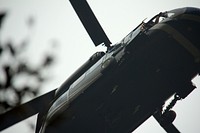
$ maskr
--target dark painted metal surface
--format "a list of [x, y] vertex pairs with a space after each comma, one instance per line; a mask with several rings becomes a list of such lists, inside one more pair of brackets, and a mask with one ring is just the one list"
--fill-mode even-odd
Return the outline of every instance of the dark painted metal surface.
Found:
[[[106, 133], [129, 133], [136, 129], [141, 124], [152, 115], [153, 115], [157, 108], [160, 108], [169, 97], [176, 93], [182, 98], [185, 98], [194, 88], [191, 83], [191, 79], [199, 72], [200, 62], [199, 49], [200, 51], [200, 40], [198, 36], [200, 33], [200, 18], [199, 9], [189, 8], [184, 8], [171, 11], [172, 15], [167, 17], [165, 13], [156, 16], [146, 24], [143, 23], [126, 37], [120, 43], [109, 48], [107, 52], [102, 58], [102, 65], [108, 63], [110, 58], [114, 59], [117, 63], [105, 71], [99, 71], [101, 63], [99, 62], [91, 66], [93, 71], [86, 71], [85, 74], [82, 68], [80, 76], [84, 75], [86, 80], [79, 80], [77, 75], [70, 78], [75, 79], [61, 92], [68, 92], [68, 87], [74, 88], [70, 85], [89, 84], [84, 90], [80, 90], [78, 95], [75, 99], [66, 99], [67, 108], [63, 109], [61, 114], [60, 114], [51, 120], [51, 118], [45, 121], [46, 116], [40, 115], [39, 123], [43, 123], [41, 132], [54, 133], [58, 132], [81, 133], [85, 132]], [[101, 75], [91, 85], [88, 80], [94, 78], [96, 73]], [[160, 22], [157, 18], [164, 16], [165, 20]], [[77, 5], [75, 6], [79, 7], [79, 0], [74, 0]], [[52, 101], [60, 103], [58, 102], [57, 98]], [[69, 98], [70, 92], [65, 96]], [[41, 112], [48, 115], [48, 112]], [[37, 127], [37, 133], [40, 127]], [[81, 12], [81, 10], [76, 12]]]
[[[199, 17], [197, 16], [198, 19], [193, 20], [193, 16], [183, 17], [185, 9], [178, 9], [182, 14], [177, 14], [159, 23], [148, 22], [138, 34], [137, 30], [132, 31], [137, 32], [136, 34], [132, 33], [124, 40], [123, 38], [123, 49], [112, 55], [117, 61], [115, 67], [111, 69], [113, 71], [106, 71], [99, 79], [80, 94], [76, 99], [69, 103], [68, 108], [59, 116], [48, 124], [43, 132], [53, 133], [58, 131], [61, 132], [68, 132], [79, 133], [83, 132], [110, 133], [129, 133], [133, 131], [156, 111], [156, 108], [161, 107], [167, 99], [175, 93], [179, 94], [184, 99], [194, 88], [191, 83], [191, 79], [198, 73], [199, 63], [197, 58], [199, 53], [194, 51], [199, 51], [198, 46], [200, 44], [192, 42], [199, 42], [199, 38], [189, 32], [184, 31], [184, 27], [176, 23], [184, 24], [193, 23], [188, 26], [193, 33], [199, 33]], [[176, 129], [171, 124], [171, 127], [166, 129], [172, 131]], [[105, 56], [109, 55], [113, 51], [111, 50]], [[195, 39], [188, 43], [192, 38]], [[192, 45], [193, 48], [187, 47]]]

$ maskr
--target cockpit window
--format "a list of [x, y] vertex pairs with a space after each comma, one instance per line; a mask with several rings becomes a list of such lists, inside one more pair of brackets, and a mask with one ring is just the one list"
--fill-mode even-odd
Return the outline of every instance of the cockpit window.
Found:
[[141, 24], [132, 31], [125, 37], [121, 40], [120, 44], [129, 44], [138, 34], [142, 31], [144, 22], [141, 23]]
[[149, 23], [156, 24], [164, 20], [164, 19], [169, 17], [168, 14], [168, 12], [162, 12], [160, 13], [155, 16], [150, 20], [149, 21], [147, 24]]
[[143, 30], [143, 31], [147, 30], [152, 27], [156, 24], [161, 22], [167, 18], [170, 16], [168, 15], [174, 15], [170, 13], [170, 14], [167, 12], [160, 12], [160, 13], [156, 15], [146, 23], [144, 23]]
[[167, 13], [168, 18], [169, 17], [172, 17], [176, 14], [172, 12], [168, 12], [170, 13]]

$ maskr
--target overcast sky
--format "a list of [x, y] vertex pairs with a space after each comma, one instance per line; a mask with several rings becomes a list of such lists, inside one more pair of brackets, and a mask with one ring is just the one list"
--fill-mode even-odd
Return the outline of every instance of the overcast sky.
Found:
[[[43, 86], [43, 93], [60, 86], [59, 85], [71, 74], [91, 56], [95, 52], [101, 50], [105, 50], [105, 48], [101, 46], [95, 48], [91, 40], [79, 20], [71, 6], [68, 0], [0, 0], [0, 12], [4, 11], [8, 11], [8, 14], [2, 29], [0, 36], [0, 41], [4, 44], [11, 39], [17, 46], [25, 39], [29, 39], [30, 46], [26, 55], [30, 60], [33, 65], [40, 63], [40, 59], [44, 57], [44, 49], [48, 48], [52, 45], [59, 44], [48, 51], [56, 55], [56, 63], [50, 71], [51, 81]], [[90, 5], [108, 36], [113, 44], [121, 40], [125, 36], [146, 18], [150, 18], [160, 12], [182, 7], [191, 6], [200, 8], [200, 4], [199, 0], [150, 0], [125, 0], [88, 0]], [[200, 131], [199, 121], [200, 115], [200, 107], [199, 103], [200, 99], [200, 78], [196, 82], [198, 88], [191, 93], [188, 97], [177, 104], [174, 109], [177, 113], [177, 117], [174, 123], [182, 133], [187, 133], [189, 132], [194, 133], [199, 133]], [[141, 126], [134, 131], [137, 133], [145, 133], [154, 132], [165, 133], [165, 131], [157, 124], [152, 117]], [[14, 127], [2, 132], [5, 133], [19, 132], [24, 133], [31, 132], [25, 128], [24, 123], [21, 123]], [[33, 24], [32, 28], [26, 24], [31, 21]]]

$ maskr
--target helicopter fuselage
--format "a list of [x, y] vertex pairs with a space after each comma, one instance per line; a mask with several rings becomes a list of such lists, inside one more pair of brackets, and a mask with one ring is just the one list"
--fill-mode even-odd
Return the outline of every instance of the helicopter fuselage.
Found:
[[84, 132], [107, 133], [128, 133], [134, 130], [154, 113], [156, 109], [162, 107], [166, 100], [170, 98], [173, 94], [178, 94], [181, 98], [185, 98], [195, 87], [191, 84], [191, 79], [200, 72], [200, 40], [198, 36], [200, 33], [200, 10], [195, 8], [182, 8], [163, 13], [157, 15], [146, 23], [143, 22], [118, 43], [112, 46], [105, 52], [97, 52], [60, 87], [55, 94], [55, 98], [50, 106], [40, 131], [41, 133], [45, 132], [50, 133], [59, 132], [80, 133]]

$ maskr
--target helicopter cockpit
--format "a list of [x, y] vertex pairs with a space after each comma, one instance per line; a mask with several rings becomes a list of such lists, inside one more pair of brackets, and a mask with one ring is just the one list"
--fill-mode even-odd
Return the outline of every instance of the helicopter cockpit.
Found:
[[176, 17], [181, 16], [183, 14], [195, 14], [200, 10], [198, 10], [195, 8], [181, 8], [177, 9], [165, 12], [160, 12], [160, 13], [156, 15], [147, 22], [146, 23], [143, 21], [133, 30], [125, 37], [119, 42], [119, 43], [123, 45], [127, 45], [138, 35], [142, 32], [144, 32], [148, 30], [155, 25], [159, 23], [168, 21], [175, 18]]

